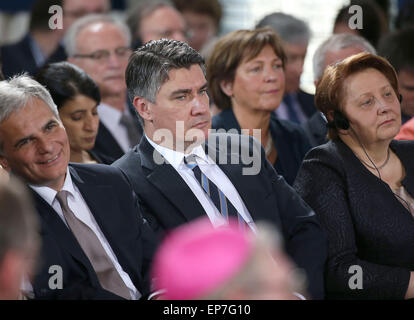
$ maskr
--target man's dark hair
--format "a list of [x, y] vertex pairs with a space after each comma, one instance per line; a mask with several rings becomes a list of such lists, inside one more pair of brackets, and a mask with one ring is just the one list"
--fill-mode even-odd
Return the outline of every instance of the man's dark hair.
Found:
[[63, 0], [36, 0], [33, 5], [31, 10], [29, 28], [30, 31], [37, 30], [45, 30], [45, 31], [49, 30], [49, 20], [52, 16], [49, 12], [49, 7], [54, 6], [52, 5], [57, 5], [62, 7]]
[[340, 9], [335, 19], [334, 25], [339, 23], [343, 23], [348, 24], [350, 20], [354, 13], [349, 13], [349, 8], [354, 5], [360, 6], [362, 10], [363, 20], [363, 25], [362, 29], [356, 29], [360, 35], [366, 39], [376, 48], [378, 44], [378, 42], [382, 35], [388, 31], [388, 23], [385, 15], [380, 6], [377, 5], [374, 1], [370, 0], [351, 0], [350, 4]]
[[396, 31], [386, 36], [380, 41], [378, 49], [378, 54], [384, 57], [392, 64], [395, 69], [397, 73], [404, 69], [410, 72], [414, 73], [414, 45], [413, 41], [414, 37], [414, 26], [406, 29]]
[[[135, 96], [142, 97], [154, 103], [158, 92], [161, 87], [169, 78], [169, 70], [174, 69], [189, 68], [193, 65], [198, 64], [205, 75], [205, 67], [203, 57], [186, 43], [175, 40], [160, 39], [162, 40], [154, 40], [149, 42], [137, 50], [131, 56], [126, 71], [126, 80], [129, 96], [132, 102]], [[138, 116], [142, 125], [144, 121]]]

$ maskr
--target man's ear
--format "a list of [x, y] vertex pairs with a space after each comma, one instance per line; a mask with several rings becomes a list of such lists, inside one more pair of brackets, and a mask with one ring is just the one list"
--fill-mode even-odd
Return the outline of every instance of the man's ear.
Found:
[[153, 116], [151, 110], [151, 102], [150, 102], [146, 99], [141, 97], [135, 96], [133, 100], [133, 104], [136, 110], [141, 117], [145, 120], [151, 122]]
[[233, 83], [230, 81], [226, 80], [222, 80], [220, 83], [220, 87], [221, 89], [227, 96], [232, 97], [233, 95]]
[[0, 164], [4, 170], [8, 171], [9, 173], [11, 170], [11, 169], [9, 165], [8, 161], [5, 157], [0, 154]]

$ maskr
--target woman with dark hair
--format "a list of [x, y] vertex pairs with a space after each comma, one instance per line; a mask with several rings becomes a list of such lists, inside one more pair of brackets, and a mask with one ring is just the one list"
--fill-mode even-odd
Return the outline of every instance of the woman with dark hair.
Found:
[[98, 132], [99, 120], [97, 109], [100, 102], [100, 95], [98, 87], [95, 83], [83, 70], [76, 66], [67, 62], [60, 62], [47, 65], [42, 68], [36, 76], [36, 80], [48, 89], [58, 109], [60, 117], [68, 135], [71, 151], [70, 161], [82, 163], [98, 163], [111, 164], [114, 160], [97, 153], [92, 150]]
[[330, 142], [311, 150], [307, 155], [295, 181], [294, 188], [313, 209], [328, 235], [328, 256], [325, 279], [327, 299], [395, 299], [414, 298], [414, 164], [412, 160], [414, 152], [414, 142], [393, 140], [401, 125], [400, 96], [396, 72], [388, 61], [381, 57], [366, 52], [352, 56], [335, 65], [327, 67], [316, 89], [315, 104], [328, 120]]
[[280, 104], [283, 97], [285, 86], [285, 76], [284, 69], [286, 58], [280, 39], [271, 28], [261, 28], [253, 30], [241, 30], [232, 32], [223, 37], [216, 43], [207, 65], [207, 77], [210, 93], [214, 102], [222, 112], [213, 117], [212, 124], [213, 129], [237, 130], [239, 132], [254, 135], [256, 129], [260, 130], [260, 138], [268, 160], [273, 164], [277, 172], [284, 177], [289, 184], [293, 183], [302, 161], [310, 146], [309, 140], [301, 127], [289, 121], [276, 119], [274, 111]]

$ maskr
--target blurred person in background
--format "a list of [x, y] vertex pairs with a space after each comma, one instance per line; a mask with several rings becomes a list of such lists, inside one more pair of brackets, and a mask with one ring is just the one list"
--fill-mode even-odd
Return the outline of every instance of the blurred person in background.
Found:
[[[326, 67], [334, 64], [352, 55], [362, 52], [376, 53], [376, 51], [372, 45], [365, 39], [357, 35], [345, 33], [346, 34], [335, 34], [331, 36], [320, 45], [315, 52], [313, 58], [314, 84], [317, 86], [321, 78]], [[327, 135], [328, 131], [326, 118], [322, 113], [318, 111], [306, 122], [302, 126], [306, 133], [313, 147], [327, 142]]]
[[162, 291], [160, 299], [173, 300], [297, 300], [299, 295], [294, 291], [299, 290], [303, 291], [303, 283], [299, 275], [294, 272], [293, 264], [281, 247], [281, 239], [279, 233], [272, 227], [266, 223], [258, 224], [256, 233], [242, 231], [238, 228], [237, 221], [230, 221], [229, 225], [215, 228], [211, 224], [207, 218], [201, 218], [177, 228], [167, 235], [156, 254], [152, 266], [152, 275], [154, 279], [155, 289]]
[[[110, 5], [108, 0], [92, 0], [88, 1], [80, 0], [36, 0], [33, 5], [30, 16], [29, 31], [20, 41], [15, 44], [8, 45], [1, 47], [1, 53], [4, 61], [3, 70], [4, 74], [7, 78], [20, 73], [26, 72], [33, 75], [46, 63], [48, 63], [66, 60], [66, 54], [61, 42], [65, 33], [73, 22], [77, 19], [85, 15], [92, 13], [101, 13], [109, 11]], [[63, 12], [62, 20], [63, 24], [63, 29], [50, 29], [49, 22], [53, 14], [49, 13], [49, 8], [54, 5], [62, 6]]]
[[382, 38], [378, 47], [378, 54], [388, 60], [397, 72], [400, 92], [402, 96], [401, 109], [402, 123], [404, 124], [414, 116], [414, 41], [413, 43], [414, 35], [414, 27], [411, 27], [393, 32]]
[[207, 77], [210, 93], [214, 102], [223, 111], [212, 118], [212, 129], [237, 130], [240, 134], [244, 128], [253, 136], [253, 129], [260, 129], [260, 140], [265, 151], [266, 157], [280, 175], [282, 175], [289, 184], [293, 183], [304, 156], [311, 146], [306, 135], [299, 125], [287, 120], [277, 119], [274, 112], [279, 106], [285, 91], [285, 71], [286, 57], [283, 49], [282, 42], [273, 29], [268, 27], [254, 30], [240, 30], [229, 33], [220, 39], [216, 44], [207, 64]]
[[219, 31], [222, 14], [222, 6], [218, 0], [195, 0], [191, 1], [183, 0], [173, 0], [174, 4], [183, 16], [186, 22], [190, 36], [188, 42], [190, 46], [201, 53], [205, 58], [208, 50], [217, 39], [216, 37]]
[[77, 20], [66, 33], [64, 40], [65, 49], [68, 55], [68, 62], [76, 65], [85, 71], [94, 81], [100, 90], [101, 100], [98, 110], [100, 120], [99, 127], [94, 149], [98, 153], [113, 159], [118, 159], [127, 151], [138, 143], [141, 137], [142, 130], [133, 113], [135, 113], [129, 103], [127, 95], [125, 79], [125, 71], [131, 51], [130, 47], [131, 37], [128, 27], [122, 22], [108, 15], [90, 15]]
[[167, 0], [142, 0], [128, 12], [126, 22], [130, 30], [132, 37], [132, 48], [135, 49], [151, 40], [157, 40], [162, 38], [178, 40], [184, 42], [188, 41], [188, 30], [184, 18], [171, 1]]
[[306, 22], [295, 17], [284, 13], [277, 12], [266, 16], [257, 24], [256, 28], [270, 27], [278, 34], [282, 41], [284, 50], [286, 54], [285, 73], [285, 91], [282, 102], [275, 112], [278, 118], [292, 121], [298, 124], [304, 123], [308, 119], [316, 112], [313, 100], [314, 96], [305, 92], [300, 89], [300, 79], [303, 72], [303, 68], [311, 33], [309, 28]]
[[27, 191], [15, 177], [12, 181], [5, 182], [0, 179], [0, 300], [8, 300], [25, 299], [29, 297], [22, 295], [21, 289], [27, 279], [31, 281], [36, 271], [37, 262], [40, 245], [39, 231], [39, 225], [32, 201]]
[[[355, 34], [361, 36], [367, 40], [376, 48], [381, 37], [388, 32], [388, 27], [387, 18], [384, 12], [378, 4], [371, 0], [352, 0], [349, 5], [347, 5], [341, 8], [336, 15], [333, 30], [333, 34], [348, 33]], [[352, 22], [357, 23], [353, 17], [356, 13], [353, 11], [349, 12], [349, 9], [354, 5], [358, 6], [362, 9], [358, 12], [362, 12], [362, 28], [350, 28], [354, 26], [349, 23]]]
[[57, 106], [59, 114], [68, 136], [70, 147], [70, 161], [81, 163], [100, 163], [111, 164], [113, 160], [92, 150], [95, 144], [99, 123], [98, 106], [100, 102], [100, 95], [98, 87], [95, 83], [83, 70], [76, 66], [67, 62], [60, 62], [44, 66], [36, 76], [36, 80], [47, 88], [51, 95], [53, 100]]

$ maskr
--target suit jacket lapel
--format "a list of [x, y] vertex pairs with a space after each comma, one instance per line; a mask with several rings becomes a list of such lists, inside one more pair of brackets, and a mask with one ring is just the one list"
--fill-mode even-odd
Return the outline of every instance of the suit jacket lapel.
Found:
[[[179, 211], [188, 221], [198, 218], [205, 212], [204, 209], [189, 187], [178, 173], [151, 145], [146, 138], [143, 138], [139, 146], [139, 151], [141, 155], [141, 165], [146, 168], [148, 173], [146, 177], [150, 183], [154, 185]], [[154, 152], [156, 158], [163, 159], [164, 163], [159, 165], [154, 162]]]
[[92, 266], [89, 261], [76, 239], [70, 230], [65, 224], [54, 209], [40, 196], [36, 192], [31, 189], [33, 196], [34, 194], [35, 204], [36, 208], [44, 223], [47, 227], [47, 229], [41, 231], [44, 232], [48, 232], [52, 234], [54, 239], [59, 243], [60, 247], [67, 251], [76, 259], [80, 261], [84, 265], [88, 266], [88, 269], [92, 269]]

